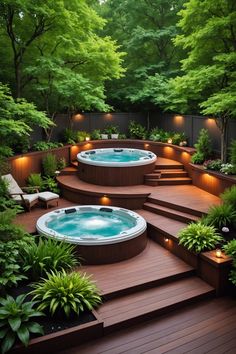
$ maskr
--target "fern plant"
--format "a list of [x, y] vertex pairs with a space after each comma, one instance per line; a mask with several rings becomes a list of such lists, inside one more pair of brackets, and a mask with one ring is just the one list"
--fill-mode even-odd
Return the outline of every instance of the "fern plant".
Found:
[[64, 242], [59, 242], [55, 240], [51, 239], [44, 239], [40, 238], [38, 244], [35, 242], [28, 244], [25, 248], [21, 249], [20, 253], [22, 261], [22, 269], [28, 276], [32, 280], [37, 280], [51, 270], [71, 269], [80, 263], [78, 259], [75, 252], [75, 246], [71, 244]]
[[230, 241], [225, 245], [223, 246], [223, 250], [224, 250], [226, 254], [232, 257], [236, 260], [236, 239], [234, 239]]
[[202, 252], [202, 251], [214, 249], [219, 243], [223, 241], [223, 238], [218, 234], [216, 229], [212, 226], [205, 225], [201, 221], [196, 223], [191, 223], [185, 228], [180, 231], [178, 235], [179, 237], [179, 244], [181, 244], [189, 250], [198, 253]]
[[220, 196], [224, 203], [232, 205], [233, 208], [236, 209], [236, 185], [234, 185], [230, 188], [227, 188]]
[[42, 326], [37, 323], [32, 321], [32, 318], [40, 316], [43, 316], [43, 313], [33, 309], [35, 302], [25, 302], [26, 295], [24, 294], [19, 296], [15, 299], [11, 296], [7, 295], [6, 298], [0, 298], [0, 325], [1, 353], [3, 354], [10, 350], [14, 345], [18, 338], [26, 347], [28, 345], [30, 337], [30, 333], [43, 334]]
[[192, 162], [196, 164], [200, 164], [204, 162], [205, 160], [209, 159], [212, 153], [212, 145], [211, 141], [209, 137], [209, 134], [207, 129], [201, 129], [198, 138], [197, 143], [194, 145], [197, 151], [196, 152], [192, 157]]
[[86, 310], [91, 310], [101, 302], [101, 298], [95, 285], [86, 274], [81, 274], [77, 272], [72, 272], [67, 274], [64, 269], [61, 271], [51, 271], [51, 273], [47, 273], [47, 279], [42, 279], [40, 282], [33, 285], [34, 289], [31, 293], [33, 296], [33, 300], [38, 301], [38, 310], [42, 311], [46, 310], [53, 316], [59, 313], [64, 313], [68, 317], [74, 313], [77, 315]]
[[41, 191], [43, 188], [43, 180], [41, 174], [37, 173], [34, 173], [30, 174], [30, 175], [28, 179], [28, 185], [33, 188], [38, 187], [39, 190]]
[[14, 209], [7, 209], [7, 210], [0, 212], [0, 241], [6, 242], [10, 240], [20, 239], [21, 238], [28, 234], [19, 226], [14, 224], [13, 223], [13, 219], [15, 218], [16, 214], [16, 210]]
[[209, 225], [211, 225], [219, 229], [220, 229], [225, 226], [227, 227], [231, 226], [235, 221], [236, 223], [236, 211], [231, 204], [221, 204], [221, 205], [213, 206], [209, 209], [208, 213], [205, 219], [205, 223]]

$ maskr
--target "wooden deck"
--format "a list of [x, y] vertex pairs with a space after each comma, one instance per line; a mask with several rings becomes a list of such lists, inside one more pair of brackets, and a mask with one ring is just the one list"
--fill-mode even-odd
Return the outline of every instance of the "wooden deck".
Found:
[[168, 353], [169, 354], [201, 354], [205, 353], [214, 354], [235, 354], [236, 350], [236, 300], [230, 297], [224, 297], [216, 299], [206, 300], [200, 303], [188, 306], [180, 310], [176, 310], [168, 315], [158, 316], [156, 318], [141, 324], [114, 333], [102, 338], [77, 347], [60, 352], [60, 354], [139, 354], [143, 353], [154, 354]]

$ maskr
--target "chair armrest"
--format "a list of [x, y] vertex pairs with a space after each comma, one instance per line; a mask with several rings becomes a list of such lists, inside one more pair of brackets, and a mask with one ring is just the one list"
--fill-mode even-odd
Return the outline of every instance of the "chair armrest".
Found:
[[34, 192], [39, 193], [39, 186], [29, 187], [31, 186], [27, 187], [21, 187], [22, 189], [23, 190], [31, 192]]

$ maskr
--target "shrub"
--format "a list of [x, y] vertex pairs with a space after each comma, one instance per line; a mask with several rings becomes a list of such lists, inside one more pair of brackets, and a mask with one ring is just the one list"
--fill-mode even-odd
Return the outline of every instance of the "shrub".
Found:
[[42, 178], [41, 174], [36, 173], [32, 173], [32, 175], [31, 173], [28, 179], [28, 184], [29, 186], [34, 188], [36, 187], [41, 191], [43, 188], [44, 183]]
[[101, 131], [98, 129], [96, 129], [92, 131], [90, 135], [91, 139], [94, 140], [99, 140], [101, 136]]
[[64, 169], [66, 166], [66, 160], [63, 156], [61, 159], [60, 157], [57, 161], [57, 169], [60, 170]]
[[64, 145], [61, 143], [55, 142], [51, 142], [39, 141], [37, 142], [33, 145], [33, 150], [39, 151], [43, 151], [55, 148], [62, 146]]
[[210, 250], [212, 249], [224, 239], [217, 233], [216, 229], [212, 226], [208, 226], [204, 224], [201, 222], [196, 222], [198, 223], [193, 223], [189, 224], [186, 228], [182, 229], [179, 233], [179, 244], [181, 244], [189, 250], [194, 252], [199, 253], [205, 250]]
[[97, 287], [86, 274], [81, 274], [77, 272], [72, 272], [68, 274], [63, 270], [59, 272], [55, 271], [47, 274], [48, 279], [43, 279], [38, 283], [33, 285], [34, 289], [31, 293], [35, 296], [32, 298], [38, 302], [38, 310], [48, 310], [52, 316], [62, 312], [68, 317], [73, 314], [78, 314], [86, 310], [91, 310], [101, 302]]
[[0, 325], [1, 353], [5, 353], [11, 349], [14, 345], [18, 338], [26, 347], [28, 345], [30, 337], [30, 333], [43, 334], [42, 326], [35, 322], [31, 322], [31, 318], [44, 315], [40, 312], [33, 309], [35, 302], [25, 302], [26, 295], [20, 295], [15, 299], [11, 296], [7, 295], [6, 298], [0, 298]]
[[63, 135], [63, 141], [64, 141], [69, 144], [75, 144], [77, 141], [77, 132], [69, 128], [66, 128]]
[[194, 164], [201, 164], [205, 161], [204, 154], [201, 153], [201, 152], [197, 152], [193, 154], [191, 158], [191, 162]]
[[54, 193], [60, 193], [60, 188], [59, 190], [58, 185], [55, 179], [51, 177], [45, 177], [43, 180], [43, 189], [46, 191], [50, 191]]
[[209, 158], [212, 152], [212, 143], [207, 129], [201, 129], [198, 138], [197, 143], [194, 145], [197, 150], [197, 152], [200, 152], [204, 155], [205, 159]]
[[5, 156], [1, 156], [1, 152], [0, 154], [0, 175], [4, 175], [10, 173], [11, 168], [9, 163], [6, 157]]
[[132, 139], [145, 139], [147, 135], [147, 131], [145, 127], [144, 127], [139, 123], [136, 122], [132, 120], [129, 123], [128, 127], [129, 135]]
[[204, 162], [204, 168], [210, 170], [220, 171], [222, 165], [222, 161], [219, 159], [215, 159], [217, 160], [208, 160]]
[[57, 160], [55, 155], [49, 153], [44, 157], [42, 162], [43, 166], [44, 175], [48, 177], [55, 177], [55, 172], [57, 169]]
[[220, 197], [224, 202], [224, 203], [232, 205], [235, 210], [236, 208], [236, 185], [234, 185], [230, 188], [227, 188], [220, 196]]
[[64, 242], [59, 242], [52, 239], [44, 239], [40, 238], [38, 245], [34, 242], [27, 245], [25, 248], [21, 249], [22, 268], [29, 278], [33, 280], [37, 280], [51, 270], [71, 269], [79, 263], [79, 262], [75, 254], [75, 246], [71, 244]]
[[0, 242], [0, 290], [2, 291], [8, 288], [13, 286], [17, 286], [18, 282], [22, 280], [28, 278], [22, 274], [22, 270], [20, 264], [20, 249], [25, 247], [32, 239], [28, 237], [22, 238], [24, 239], [5, 242]]
[[89, 134], [85, 131], [77, 131], [76, 136], [76, 140], [77, 142], [81, 142], [85, 141], [86, 138]]
[[19, 226], [12, 223], [12, 222], [16, 215], [16, 210], [12, 209], [7, 209], [7, 210], [0, 212], [0, 241], [7, 242], [7, 241], [14, 240], [22, 238], [26, 235], [27, 235], [25, 231]]
[[236, 259], [236, 239], [234, 239], [230, 241], [225, 245], [224, 244], [223, 249], [227, 255], [231, 256], [231, 257]]
[[227, 175], [231, 175], [236, 174], [236, 165], [233, 165], [229, 163], [225, 163], [227, 164], [222, 164], [220, 171], [221, 172]]
[[225, 226], [227, 227], [231, 226], [235, 221], [236, 223], [236, 210], [229, 204], [220, 204], [222, 205], [213, 206], [209, 209], [208, 213], [205, 219], [206, 224], [211, 225], [219, 229], [220, 229]]
[[22, 206], [18, 204], [15, 200], [11, 198], [8, 192], [8, 189], [6, 180], [2, 179], [0, 174], [0, 212], [3, 211], [5, 211], [7, 209], [11, 209], [15, 211], [15, 213], [18, 213], [23, 211], [24, 210]]

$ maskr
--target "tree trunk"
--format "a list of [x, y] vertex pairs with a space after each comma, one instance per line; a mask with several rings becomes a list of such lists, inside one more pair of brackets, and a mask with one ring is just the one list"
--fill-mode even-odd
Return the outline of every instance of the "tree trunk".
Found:
[[21, 75], [20, 64], [17, 60], [17, 59], [14, 60], [15, 72], [16, 88], [16, 98], [20, 98], [21, 96]]
[[228, 120], [226, 116], [224, 116], [220, 118], [221, 122], [220, 126], [221, 136], [221, 159], [225, 164], [227, 161], [227, 136]]

